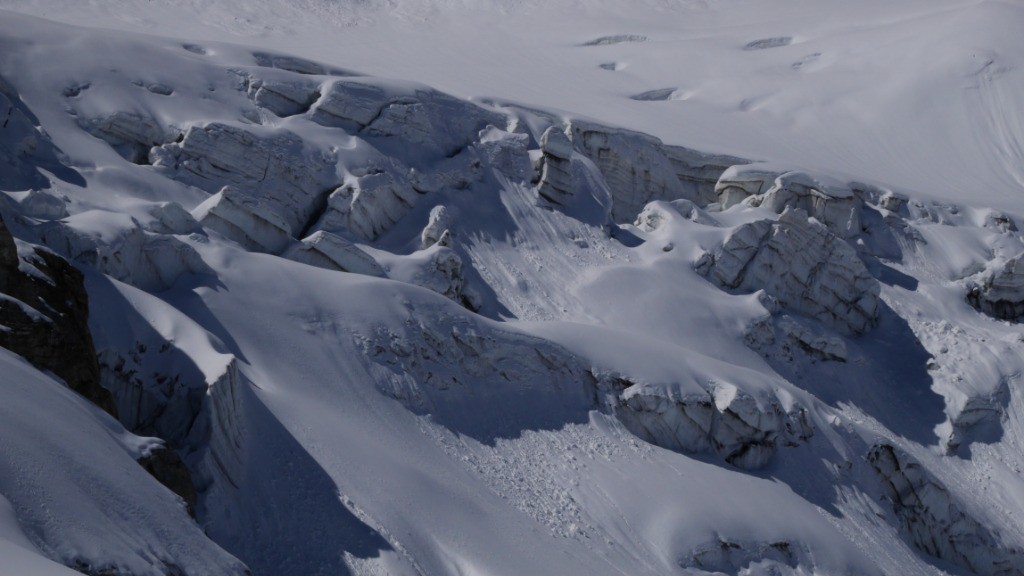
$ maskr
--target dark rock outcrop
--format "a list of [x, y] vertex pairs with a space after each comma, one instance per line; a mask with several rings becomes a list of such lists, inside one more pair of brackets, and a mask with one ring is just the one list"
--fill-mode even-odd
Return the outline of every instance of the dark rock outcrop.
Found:
[[159, 482], [184, 500], [188, 512], [191, 517], [195, 518], [195, 509], [197, 501], [197, 492], [190, 472], [178, 454], [173, 450], [165, 448], [157, 448], [138, 460], [139, 464]]
[[49, 371], [64, 380], [68, 386], [112, 415], [116, 412], [110, 393], [100, 386], [99, 370], [92, 338], [88, 328], [88, 298], [84, 287], [82, 274], [65, 260], [45, 249], [35, 248], [32, 255], [23, 260], [19, 255], [15, 242], [0, 216], [0, 346], [21, 355], [38, 368]]

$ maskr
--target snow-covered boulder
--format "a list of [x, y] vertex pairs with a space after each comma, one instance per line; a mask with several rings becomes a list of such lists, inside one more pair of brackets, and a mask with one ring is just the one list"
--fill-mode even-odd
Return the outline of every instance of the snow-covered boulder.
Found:
[[300, 262], [323, 268], [378, 277], [384, 277], [385, 273], [381, 266], [368, 254], [351, 242], [335, 234], [324, 231], [317, 231], [285, 251], [281, 256]]
[[973, 306], [982, 312], [997, 319], [1008, 320], [1017, 320], [1024, 316], [1024, 253], [1009, 260], [998, 269], [987, 274], [980, 282], [969, 285], [967, 299]]
[[712, 253], [705, 254], [697, 264], [697, 270], [722, 287], [747, 291], [764, 290], [788, 309], [819, 320], [829, 326], [847, 334], [861, 334], [870, 330], [877, 322], [880, 287], [850, 246], [800, 209], [787, 209], [776, 221], [762, 220], [743, 225], [733, 231], [721, 246]]

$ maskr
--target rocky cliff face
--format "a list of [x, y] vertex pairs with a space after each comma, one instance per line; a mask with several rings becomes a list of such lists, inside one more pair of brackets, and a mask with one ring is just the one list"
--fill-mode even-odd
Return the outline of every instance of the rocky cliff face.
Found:
[[91, 335], [88, 328], [88, 300], [81, 273], [63, 259], [47, 250], [24, 244], [19, 248], [0, 216], [0, 346], [22, 355], [38, 368], [49, 371], [61, 378], [74, 390], [111, 414], [116, 413], [112, 397], [100, 384], [99, 368]]

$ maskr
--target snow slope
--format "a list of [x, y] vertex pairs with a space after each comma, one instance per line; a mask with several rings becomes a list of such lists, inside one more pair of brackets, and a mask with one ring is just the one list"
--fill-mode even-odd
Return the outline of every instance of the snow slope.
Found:
[[1021, 90], [1021, 8], [1016, 2], [945, 0], [939, 2], [687, 1], [646, 0], [628, 4], [590, 0], [551, 2], [488, 0], [484, 2], [410, 1], [198, 2], [153, 3], [140, 0], [117, 0], [96, 5], [67, 1], [5, 0], [0, 6], [62, 21], [199, 40], [227, 40], [290, 52], [380, 76], [420, 81], [459, 96], [501, 100], [565, 111], [653, 134], [670, 143], [871, 179], [950, 202], [971, 198], [998, 209], [1013, 209], [1019, 201], [1022, 136], [1014, 98]]
[[[0, 5], [1, 214], [20, 244], [46, 246], [84, 269], [102, 384], [115, 396], [120, 424], [6, 350], [0, 425], [0, 573], [48, 573], [53, 562], [91, 573], [141, 574], [266, 574], [1024, 574], [1022, 375], [1024, 335], [1015, 312], [1024, 299], [1019, 121], [1021, 7], [1009, 2], [640, 2], [378, 2], [39, 2], [4, 0]], [[133, 460], [161, 442], [179, 452], [199, 493], [196, 520]]]

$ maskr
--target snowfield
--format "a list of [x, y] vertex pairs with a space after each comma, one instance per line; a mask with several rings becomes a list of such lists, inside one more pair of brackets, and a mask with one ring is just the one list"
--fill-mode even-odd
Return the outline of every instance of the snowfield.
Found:
[[149, 1], [0, 0], [0, 392], [0, 575], [399, 575], [650, 574], [767, 576], [1024, 574], [1024, 117], [1024, 6], [1012, 1], [610, 1], [458, 0]]

